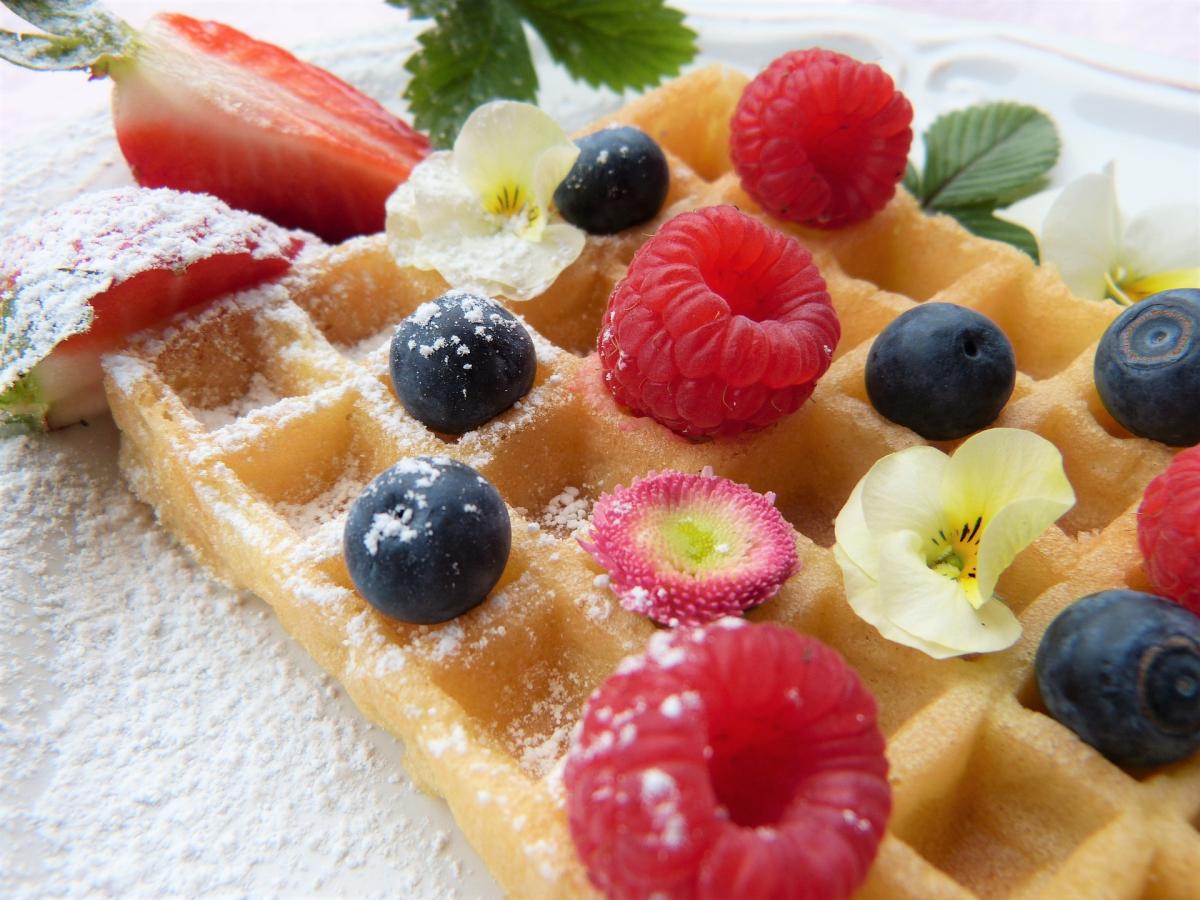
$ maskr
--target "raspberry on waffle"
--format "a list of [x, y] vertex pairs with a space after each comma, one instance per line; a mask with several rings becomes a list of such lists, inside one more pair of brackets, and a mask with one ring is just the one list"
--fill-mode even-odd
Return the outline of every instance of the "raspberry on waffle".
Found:
[[[123, 436], [121, 462], [133, 486], [173, 532], [219, 575], [262, 596], [320, 664], [343, 682], [365, 714], [404, 740], [411, 772], [429, 791], [443, 796], [502, 886], [517, 896], [585, 896], [593, 892], [570, 839], [560, 765], [587, 698], [628, 653], [641, 652], [655, 627], [621, 608], [574, 534], [572, 517], [605, 492], [662, 468], [716, 474], [770, 493], [795, 531], [801, 567], [777, 595], [748, 615], [818, 637], [839, 651], [875, 696], [891, 773], [893, 815], [860, 897], [1080, 896], [1181, 897], [1193, 892], [1200, 849], [1200, 757], [1137, 778], [1106, 761], [1045, 713], [1031, 675], [1038, 638], [1056, 614], [1080, 596], [1109, 587], [1147, 588], [1136, 538], [1136, 510], [1144, 487], [1173, 457], [1162, 444], [1131, 437], [1106, 414], [1091, 384], [1094, 347], [1116, 308], [1073, 298], [1057, 276], [1010, 247], [972, 237], [950, 219], [924, 216], [903, 191], [868, 221], [837, 232], [782, 226], [813, 253], [843, 330], [829, 369], [803, 407], [764, 430], [696, 444], [617, 405], [606, 388], [594, 346], [607, 299], [644, 239], [678, 212], [727, 203], [766, 220], [730, 168], [727, 124], [747, 78], [712, 67], [671, 82], [604, 120], [636, 125], [666, 150], [672, 176], [666, 204], [656, 220], [610, 237], [590, 238], [582, 255], [543, 296], [514, 308], [533, 332], [538, 367], [530, 394], [498, 418], [451, 441], [436, 436], [407, 415], [388, 385], [388, 339], [399, 320], [446, 289], [437, 275], [397, 269], [379, 236], [356, 239], [298, 264], [283, 282], [222, 300], [203, 313], [148, 335], [108, 361], [106, 389]], [[834, 517], [874, 461], [921, 439], [875, 413], [866, 396], [863, 371], [873, 336], [900, 314], [927, 300], [953, 301], [985, 313], [1012, 338], [1018, 367], [1016, 387], [997, 424], [1033, 430], [1059, 446], [1079, 503], [1017, 559], [997, 586], [1025, 627], [1015, 649], [983, 658], [936, 661], [883, 639], [849, 610], [832, 552]], [[440, 626], [407, 626], [378, 615], [353, 591], [339, 545], [347, 508], [362, 487], [399, 457], [441, 454], [470, 464], [497, 487], [512, 516], [512, 551], [497, 586], [479, 608]]]

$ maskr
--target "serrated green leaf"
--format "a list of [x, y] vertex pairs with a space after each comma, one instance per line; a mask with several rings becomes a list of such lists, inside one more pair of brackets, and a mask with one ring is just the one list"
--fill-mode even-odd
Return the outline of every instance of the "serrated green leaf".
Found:
[[406, 93], [417, 127], [429, 132], [436, 146], [448, 146], [472, 108], [496, 98], [536, 101], [537, 79], [521, 21], [526, 19], [544, 41], [552, 57], [573, 76], [595, 86], [606, 85], [616, 90], [648, 87], [679, 71], [696, 53], [696, 35], [683, 24], [683, 14], [666, 6], [663, 0], [495, 0], [386, 0], [390, 5], [407, 9], [414, 18], [432, 18], [435, 26], [419, 36], [420, 49], [405, 66], [413, 76]]
[[[518, 13], [507, 0], [460, 0], [439, 5], [434, 27], [418, 35], [420, 49], [408, 59], [405, 67], [413, 76], [405, 93], [418, 128], [427, 131], [436, 146], [447, 147], [451, 145], [462, 123], [475, 107], [496, 98], [532, 101], [536, 98], [537, 77]], [[424, 9], [427, 4], [411, 4]]]
[[905, 189], [916, 198], [920, 199], [922, 195], [921, 178], [920, 173], [912, 162], [908, 160], [902, 184]]
[[1059, 139], [1052, 121], [1037, 109], [1014, 103], [991, 103], [940, 116], [925, 134], [926, 154], [922, 200], [925, 208], [947, 211], [956, 208], [996, 202], [1000, 198], [1012, 195], [1043, 175], [1054, 165], [1059, 153]]
[[114, 19], [115, 17], [96, 0], [0, 0], [6, 8], [25, 21], [52, 34], [60, 35], [88, 29], [93, 20], [100, 18]]
[[92, 68], [108, 58], [125, 54], [134, 35], [132, 29], [93, 0], [0, 0], [6, 7], [26, 21], [50, 33], [46, 34], [21, 34], [0, 30], [0, 59], [34, 70], [63, 70]]
[[952, 216], [969, 231], [981, 237], [1010, 244], [1030, 256], [1035, 263], [1040, 262], [1039, 246], [1036, 236], [1021, 225], [994, 217], [994, 208], [988, 205], [980, 205], [945, 209], [940, 211]]
[[683, 24], [683, 13], [665, 6], [663, 0], [597, 0], [583, 4], [573, 0], [514, 0], [514, 4], [542, 38], [553, 58], [574, 77], [585, 81], [594, 87], [604, 85], [618, 91], [629, 88], [642, 89], [659, 83], [663, 77], [676, 74], [696, 54], [696, 34]]
[[98, 59], [96, 51], [78, 38], [31, 34], [23, 35], [0, 30], [0, 59], [29, 69], [47, 71], [90, 68]]

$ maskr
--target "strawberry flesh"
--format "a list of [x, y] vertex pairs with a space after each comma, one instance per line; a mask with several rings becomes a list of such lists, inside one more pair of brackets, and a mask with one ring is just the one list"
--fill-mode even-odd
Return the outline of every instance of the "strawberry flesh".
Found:
[[197, 304], [283, 274], [306, 242], [320, 243], [314, 236], [290, 231], [251, 213], [235, 210], [210, 195], [131, 187], [81, 196], [29, 222], [0, 242], [0, 433], [65, 425], [105, 410], [100, 383], [100, 357], [132, 333]]
[[142, 272], [92, 298], [93, 321], [89, 330], [73, 335], [56, 348], [56, 354], [113, 349], [127, 336], [199, 303], [283, 274], [290, 267], [290, 258], [301, 245], [298, 239], [287, 255], [255, 259], [250, 252], [216, 256], [198, 261], [181, 270], [155, 269]]
[[212, 193], [235, 207], [256, 212], [286, 226], [308, 230], [332, 242], [384, 229], [386, 199], [431, 148], [427, 139], [345, 82], [273, 45], [258, 41], [228, 26], [175, 14], [160, 14], [141, 31], [133, 58], [109, 63], [107, 72], [115, 79], [114, 122], [121, 149], [140, 185]]

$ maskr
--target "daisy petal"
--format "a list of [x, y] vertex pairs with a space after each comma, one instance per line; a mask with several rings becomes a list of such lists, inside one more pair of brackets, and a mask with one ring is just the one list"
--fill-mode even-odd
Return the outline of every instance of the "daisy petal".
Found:
[[1102, 173], [1086, 175], [1066, 186], [1047, 214], [1042, 229], [1040, 244], [1044, 261], [1053, 263], [1072, 292], [1083, 298], [1102, 300], [1106, 294], [1105, 274], [1120, 263], [1122, 226], [1117, 202], [1113, 167], [1111, 162]]

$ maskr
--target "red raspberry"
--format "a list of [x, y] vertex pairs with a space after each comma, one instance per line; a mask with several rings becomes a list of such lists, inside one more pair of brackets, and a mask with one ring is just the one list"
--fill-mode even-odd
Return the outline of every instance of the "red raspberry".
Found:
[[791, 52], [777, 59], [746, 87], [731, 121], [731, 156], [745, 190], [767, 211], [780, 218], [822, 228], [838, 228], [866, 219], [887, 205], [904, 173], [912, 139], [910, 103], [880, 68], [831, 51], [816, 49]]
[[875, 701], [837, 653], [814, 639], [773, 624], [752, 625], [729, 617], [707, 626], [656, 633], [645, 656], [628, 659], [591, 697], [564, 770], [570, 831], [592, 882], [610, 897], [724, 898], [837, 898], [849, 896], [864, 879], [882, 838], [891, 805], [883, 738], [876, 724]]
[[1148, 577], [1155, 591], [1200, 615], [1200, 444], [1177, 454], [1169, 466], [1148, 485], [1138, 511], [1138, 539]]
[[827, 370], [841, 331], [825, 283], [808, 252], [797, 241], [725, 205], [679, 215], [665, 224], [635, 255], [627, 274], [611, 295], [597, 345], [607, 387], [618, 402], [686, 436], [734, 435], [751, 428], [762, 428], [798, 408], [811, 394], [817, 379]]

